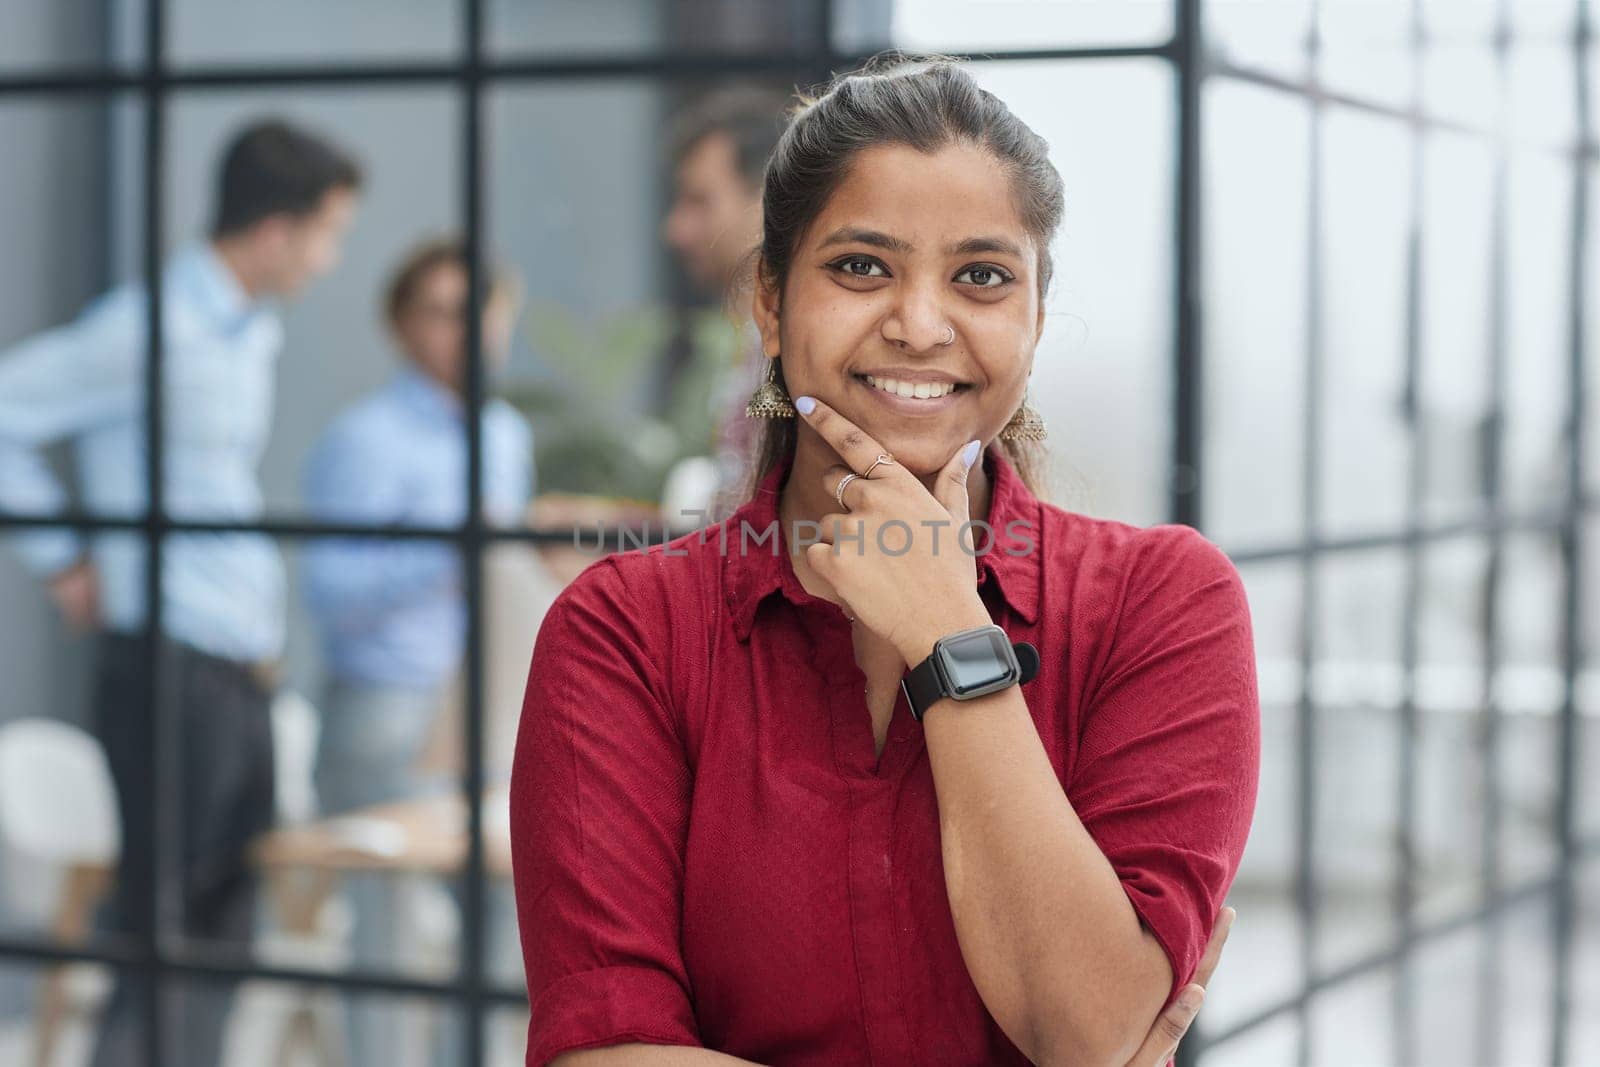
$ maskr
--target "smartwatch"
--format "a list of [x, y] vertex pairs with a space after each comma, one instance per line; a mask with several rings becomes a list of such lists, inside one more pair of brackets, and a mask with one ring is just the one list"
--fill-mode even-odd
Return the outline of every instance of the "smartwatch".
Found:
[[901, 685], [914, 719], [921, 721], [926, 710], [945, 697], [961, 700], [969, 700], [1030, 681], [1037, 673], [1041, 660], [1035, 647], [1027, 642], [1012, 643], [1001, 626], [990, 624], [955, 632], [939, 639], [928, 657], [902, 677]]

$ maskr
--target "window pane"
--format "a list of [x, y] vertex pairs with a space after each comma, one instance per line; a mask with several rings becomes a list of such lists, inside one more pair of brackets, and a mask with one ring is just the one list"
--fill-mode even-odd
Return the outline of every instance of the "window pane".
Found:
[[120, 0], [114, 4], [101, 0], [0, 0], [0, 23], [7, 32], [0, 36], [0, 75], [53, 73], [57, 71], [136, 66], [144, 61], [145, 0]]
[[[1423, 944], [1414, 955], [1410, 966], [1411, 982], [1409, 988], [1413, 1013], [1409, 1021], [1409, 1049], [1413, 1055], [1441, 1062], [1472, 1062], [1475, 1054], [1481, 1056], [1478, 1028], [1474, 1024], [1483, 1014], [1479, 969], [1486, 940], [1480, 928], [1473, 927]], [[1481, 1062], [1509, 1062], [1490, 1055]]]
[[1349, 705], [1320, 705], [1316, 712], [1317, 807], [1314, 870], [1317, 923], [1316, 968], [1331, 970], [1383, 948], [1399, 933], [1390, 904], [1398, 870], [1395, 851], [1400, 776], [1397, 715], [1391, 710]]
[[1311, 22], [1312, 0], [1285, 0], [1266, 4], [1258, 0], [1211, 0], [1202, 6], [1206, 19], [1207, 41], [1212, 50], [1236, 65], [1254, 69], [1265, 69], [1292, 78], [1305, 76], [1308, 66], [1306, 45]]
[[1493, 32], [1497, 21], [1498, 0], [1423, 0], [1421, 7], [1424, 25], [1430, 35], [1456, 42], [1465, 39], [1487, 40]]
[[1322, 417], [1320, 510], [1326, 532], [1340, 534], [1390, 529], [1402, 523], [1406, 507], [1408, 448], [1402, 405], [1404, 382], [1405, 265], [1410, 161], [1409, 135], [1402, 124], [1342, 110], [1330, 111], [1324, 125], [1324, 196], [1320, 226], [1324, 259]]
[[1514, 26], [1519, 35], [1562, 37], [1572, 32], [1577, 11], [1577, 4], [1563, 0], [1510, 0], [1508, 5]]
[[333, 5], [309, 0], [280, 0], [268, 5], [246, 0], [166, 0], [170, 60], [178, 65], [209, 66], [242, 62], [257, 63], [350, 61], [395, 62], [454, 58], [460, 48], [460, 4], [455, 0], [341, 0]]
[[1570, 44], [1558, 41], [1547, 44], [1526, 44], [1512, 49], [1509, 54], [1509, 114], [1511, 133], [1519, 145], [1529, 144], [1552, 148], [1567, 148], [1577, 139], [1576, 121], [1574, 51]]
[[221, 1058], [201, 1061], [202, 1043], [215, 1005], [231, 990], [212, 979], [187, 979], [173, 982], [165, 991], [165, 1001], [174, 1020], [175, 1043], [168, 1061], [176, 1067], [243, 1067], [261, 1063], [345, 1063], [355, 1067], [409, 1067], [413, 1064], [463, 1064], [465, 1014], [447, 995], [409, 995], [309, 987], [274, 981], [250, 979], [231, 986], [232, 1010], [223, 1027]]
[[1165, 63], [1126, 61], [976, 64], [974, 74], [1052, 146], [1052, 158], [1065, 183], [1066, 211], [1053, 251], [1056, 271], [1046, 303], [1047, 325], [1036, 355], [1030, 398], [1049, 426], [1051, 451], [1063, 476], [1060, 503], [1071, 509], [1142, 524], [1166, 519], [1172, 411], [1171, 375], [1172, 81]]
[[1398, 548], [1379, 551], [1334, 554], [1317, 561], [1316, 675], [1314, 688], [1320, 702], [1392, 708], [1400, 695], [1400, 657], [1405, 560]]
[[[1575, 1006], [1600, 1004], [1600, 865], [1591, 860], [1579, 869], [1575, 897], [1578, 908], [1577, 940], [1573, 950], [1575, 974], [1572, 1002]], [[1571, 1016], [1567, 1041], [1572, 1062], [1587, 1062], [1600, 1056], [1600, 1017], [1592, 1010], [1577, 1006]]]
[[[1600, 597], [1595, 593], [1600, 587], [1600, 568], [1586, 562], [1583, 572], [1584, 585], [1580, 599], [1582, 661], [1577, 687], [1579, 745], [1578, 764], [1578, 822], [1580, 838], [1588, 840], [1600, 838], [1600, 669], [1600, 645], [1595, 636], [1600, 630]], [[1583, 524], [1584, 561], [1600, 560], [1600, 520], [1586, 516]]]
[[1500, 972], [1499, 995], [1503, 1032], [1499, 1047], [1506, 1055], [1521, 1058], [1529, 1049], [1548, 1050], [1551, 1042], [1552, 965], [1551, 960], [1553, 920], [1549, 898], [1543, 896], [1507, 912], [1504, 921], [1505, 962]]
[[[1220, 966], [1206, 989], [1204, 1034], [1211, 1035], [1222, 1032], [1281, 999], [1300, 984], [1301, 962], [1298, 916], [1290, 891], [1243, 886], [1237, 880], [1227, 900], [1239, 912], [1223, 953], [1228, 965]], [[1298, 1028], [1291, 1012], [1252, 1029], [1203, 1055], [1203, 1063], [1262, 1065], [1292, 1063]], [[1190, 1035], [1202, 1032], [1198, 1023]]]
[[1389, 901], [1396, 869], [1394, 845], [1400, 782], [1397, 706], [1402, 691], [1399, 659], [1405, 562], [1399, 551], [1336, 555], [1318, 562], [1317, 702], [1315, 748], [1317, 837], [1315, 851], [1319, 918], [1318, 968], [1334, 967], [1383, 946], [1395, 931]]
[[1296, 860], [1298, 773], [1298, 646], [1301, 576], [1298, 561], [1247, 564], [1241, 568], [1255, 633], [1261, 703], [1262, 747], [1259, 788], [1250, 836], [1228, 900], [1251, 922], [1237, 924], [1238, 943], [1230, 932], [1228, 958], [1244, 960], [1239, 973], [1250, 977], [1216, 986], [1221, 999], [1213, 999], [1208, 988], [1208, 1030], [1214, 1032], [1276, 1000], [1297, 983], [1301, 964], [1294, 903]]
[[[143, 514], [147, 473], [142, 454], [143, 387], [148, 326], [147, 293], [143, 285], [143, 107], [131, 94], [108, 97], [9, 97], [0, 99], [0, 141], [10, 148], [0, 160], [0, 236], [17, 263], [0, 293], [0, 510], [44, 516], [73, 510], [131, 520]], [[39, 532], [8, 539], [8, 548], [37, 575], [58, 572], [91, 545], [83, 536]]]
[[669, 466], [688, 446], [656, 403], [674, 319], [668, 289], [669, 260], [659, 238], [664, 207], [663, 87], [643, 80], [518, 85], [495, 90], [487, 97], [488, 177], [487, 213], [507, 262], [522, 277], [528, 296], [497, 391], [532, 424], [540, 494], [562, 492], [657, 502]]
[[1421, 64], [1423, 107], [1428, 116], [1480, 130], [1492, 130], [1499, 102], [1499, 82], [1494, 52], [1488, 43], [1470, 39], [1465, 43], [1435, 43], [1423, 51]]
[[[0, 1060], [8, 1064], [73, 1064], [88, 1063], [97, 1037], [101, 1011], [112, 982], [110, 969], [100, 964], [74, 963], [61, 966], [10, 962], [0, 965]], [[144, 1039], [142, 1020], [136, 1020], [131, 1035], [136, 1042]]]
[[1327, 0], [1319, 5], [1320, 31], [1323, 47], [1319, 71], [1322, 82], [1331, 90], [1375, 103], [1396, 106], [1408, 103], [1411, 93], [1413, 62], [1408, 43], [1411, 5], [1371, 3], [1366, 0]]
[[[177, 775], [162, 826], [168, 848], [199, 883], [186, 897], [166, 900], [168, 926], [207, 953], [309, 966], [447, 979], [457, 971], [464, 918], [468, 815], [459, 795], [464, 611], [458, 549], [433, 540], [340, 537], [278, 543], [291, 595], [284, 655], [254, 660], [219, 622], [215, 641], [175, 640], [164, 649], [163, 711], [177, 748], [167, 758]], [[484, 922], [496, 972], [515, 975], [502, 955], [515, 949], [503, 773], [492, 764], [482, 801], [488, 881]], [[182, 533], [168, 537], [169, 573], [184, 564]], [[124, 670], [136, 679], [142, 668], [135, 661]]]
[[1547, 875], [1555, 858], [1554, 820], [1558, 751], [1556, 710], [1562, 698], [1558, 646], [1562, 573], [1558, 541], [1548, 536], [1519, 536], [1507, 540], [1501, 578], [1498, 625], [1502, 664], [1496, 696], [1505, 712], [1498, 769], [1502, 786], [1501, 862], [1503, 875], [1510, 882]]
[[1420, 399], [1422, 424], [1425, 435], [1424, 519], [1450, 522], [1474, 511], [1481, 503], [1485, 473], [1483, 465], [1488, 399], [1490, 349], [1493, 331], [1490, 250], [1492, 217], [1492, 158], [1487, 141], [1439, 132], [1424, 139], [1422, 216]]
[[0, 643], [0, 668], [7, 683], [0, 704], [0, 921], [0, 934], [84, 947], [108, 944], [136, 931], [125, 909], [114, 907], [97, 923], [97, 911], [110, 899], [121, 846], [119, 802], [101, 739], [106, 727], [106, 694], [94, 675], [101, 650], [98, 640], [69, 626], [55, 599], [10, 555], [0, 557], [0, 622], [7, 639]]
[[[451, 89], [403, 89], [185, 92], [172, 105], [166, 165], [166, 242], [173, 255], [182, 255], [211, 231], [218, 206], [216, 184], [224, 153], [236, 137], [264, 118], [279, 116], [354, 160], [363, 169], [360, 193], [331, 268], [298, 280], [292, 292], [263, 291], [250, 316], [251, 332], [238, 336], [237, 364], [265, 367], [258, 378], [245, 371], [223, 380], [195, 377], [191, 399], [168, 415], [169, 511], [178, 517], [248, 520], [261, 514], [310, 515], [326, 521], [443, 524], [460, 520], [427, 492], [400, 493], [396, 478], [381, 482], [373, 468], [386, 456], [408, 465], [416, 458], [398, 447], [418, 440], [384, 432], [383, 416], [403, 408], [401, 373], [429, 356], [414, 332], [407, 342], [386, 324], [385, 294], [402, 265], [426, 241], [455, 232], [459, 216], [459, 101]], [[458, 494], [467, 476], [451, 459], [465, 451], [449, 412], [449, 392], [424, 373], [417, 381], [414, 424], [438, 429], [432, 463], [416, 477], [449, 482]], [[169, 360], [175, 388], [199, 372], [199, 353], [175, 346]], [[459, 299], [459, 294], [431, 274], [423, 287], [431, 300]], [[219, 453], [260, 474], [236, 477], [218, 463]], [[213, 478], [225, 476], [224, 491], [203, 491]], [[457, 357], [441, 350], [441, 373]]]
[[1392, 1001], [1395, 974], [1393, 968], [1385, 967], [1344, 982], [1313, 999], [1310, 1024], [1313, 1037], [1312, 1063], [1332, 1064], [1377, 1064], [1393, 1062]]
[[[1148, 44], [1159, 43], [1172, 32], [1172, 4], [1166, 0], [1082, 0], [1068, 5], [1044, 0], [991, 0], [978, 4], [941, 0], [886, 4], [881, 0], [835, 0], [835, 46], [847, 51], [871, 51], [889, 45], [904, 49], [972, 52], [1009, 49]], [[893, 11], [887, 35], [883, 35], [883, 8]]]
[[1204, 351], [1206, 481], [1203, 494], [1207, 534], [1224, 543], [1246, 545], [1285, 543], [1304, 536], [1303, 468], [1306, 433], [1305, 411], [1308, 146], [1308, 109], [1292, 97], [1226, 81], [1211, 81], [1207, 86], [1205, 115], [1206, 303]]
[[1555, 501], [1564, 493], [1565, 450], [1561, 432], [1567, 405], [1570, 294], [1570, 255], [1571, 178], [1568, 166], [1557, 158], [1519, 152], [1509, 160], [1509, 254], [1507, 267], [1509, 298], [1509, 367], [1506, 396], [1507, 420], [1501, 478], [1507, 506], [1522, 514]]
[[1484, 653], [1481, 610], [1486, 578], [1487, 546], [1476, 540], [1460, 539], [1426, 546], [1423, 550], [1415, 696], [1418, 717], [1417, 762], [1414, 791], [1417, 807], [1418, 902], [1422, 913], [1429, 918], [1448, 918], [1479, 902], [1482, 825], [1486, 815], [1482, 786], [1484, 758], [1479, 742], [1483, 688], [1482, 657]]
[[[1285, 1014], [1248, 1031], [1207, 1054], [1206, 1063], [1216, 1062], [1226, 1065], [1274, 1065], [1295, 1062], [1300, 1038], [1300, 1029], [1294, 1014]], [[1213, 994], [1208, 987], [1207, 1002], [1208, 1008]], [[1219, 974], [1219, 994], [1222, 987]]]
[[487, 0], [485, 7], [486, 49], [493, 56], [562, 59], [585, 55], [653, 55], [681, 50], [699, 52], [783, 52], [803, 47], [815, 40], [816, 7], [829, 0], [800, 0], [779, 4], [752, 4], [729, 0], [676, 0], [672, 4], [646, 0], [559, 0], [550, 3], [531, 0]]
[[[1600, 329], [1596, 329], [1594, 316], [1590, 313], [1586, 321], [1585, 376], [1588, 393], [1585, 402], [1586, 414], [1591, 420], [1600, 409]], [[1600, 484], [1600, 434], [1595, 433], [1591, 427], [1586, 426], [1584, 469], [1586, 488], [1591, 491]], [[1600, 271], [1589, 269], [1588, 289], [1584, 296], [1586, 309], [1600, 307]], [[1600, 247], [1600, 212], [1591, 208], [1589, 215], [1589, 231], [1586, 237], [1589, 254], [1593, 256], [1593, 250]], [[1591, 172], [1588, 184], [1588, 194], [1590, 206], [1600, 204], [1600, 173]], [[1600, 62], [1596, 62], [1591, 69], [1600, 73]], [[1600, 93], [1595, 98], [1600, 103]]]

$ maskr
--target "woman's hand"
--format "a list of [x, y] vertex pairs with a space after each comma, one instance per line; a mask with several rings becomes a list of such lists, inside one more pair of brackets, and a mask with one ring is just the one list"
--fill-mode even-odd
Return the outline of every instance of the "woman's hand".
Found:
[[1190, 1027], [1203, 1001], [1205, 987], [1216, 967], [1236, 913], [1232, 907], [1224, 907], [1220, 913], [1193, 982], [1185, 986], [1180, 995], [1157, 1019], [1138, 1051], [1126, 1067], [1163, 1067], [1175, 1053], [1181, 1039]]
[[[805, 547], [806, 563], [832, 586], [852, 617], [896, 646], [911, 666], [929, 655], [935, 640], [954, 630], [989, 623], [989, 614], [977, 592], [977, 572], [971, 528], [957, 541], [970, 517], [966, 482], [970, 466], [981, 450], [981, 442], [973, 442], [950, 458], [939, 473], [932, 493], [916, 475], [897, 462], [879, 464], [870, 476], [851, 480], [842, 494], [848, 509], [822, 516], [818, 542]], [[852, 472], [863, 475], [885, 449], [843, 416], [818, 400], [810, 412], [801, 414], [845, 462], [828, 467], [823, 476], [826, 491], [833, 496], [840, 481]]]

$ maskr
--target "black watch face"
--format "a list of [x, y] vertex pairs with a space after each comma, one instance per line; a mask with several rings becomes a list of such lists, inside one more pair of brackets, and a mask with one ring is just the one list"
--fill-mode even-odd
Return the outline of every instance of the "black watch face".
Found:
[[1002, 630], [994, 628], [952, 638], [940, 645], [941, 655], [940, 663], [953, 697], [980, 695], [983, 691], [999, 688], [1013, 680], [1016, 674], [1010, 640]]

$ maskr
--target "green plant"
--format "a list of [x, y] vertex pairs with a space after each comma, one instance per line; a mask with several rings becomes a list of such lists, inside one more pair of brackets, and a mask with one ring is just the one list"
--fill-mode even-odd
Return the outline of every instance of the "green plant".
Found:
[[716, 413], [713, 402], [719, 377], [732, 367], [739, 345], [738, 330], [718, 311], [691, 312], [687, 326], [691, 353], [660, 412], [638, 411], [638, 386], [665, 350], [673, 330], [673, 310], [658, 304], [629, 309], [588, 324], [559, 303], [535, 301], [524, 320], [525, 339], [552, 373], [550, 381], [523, 383], [501, 393], [533, 423], [540, 491], [577, 492], [652, 501], [658, 501], [667, 471], [680, 458], [710, 451]]

